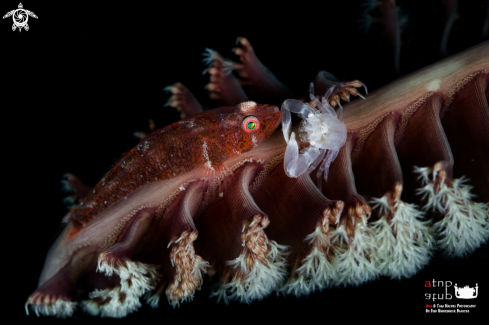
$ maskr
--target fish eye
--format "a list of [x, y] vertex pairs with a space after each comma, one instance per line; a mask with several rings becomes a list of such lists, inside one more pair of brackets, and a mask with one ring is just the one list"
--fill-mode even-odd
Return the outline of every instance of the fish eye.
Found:
[[258, 119], [254, 116], [248, 116], [243, 119], [242, 126], [243, 130], [248, 133], [252, 133], [256, 131], [260, 128], [260, 123]]

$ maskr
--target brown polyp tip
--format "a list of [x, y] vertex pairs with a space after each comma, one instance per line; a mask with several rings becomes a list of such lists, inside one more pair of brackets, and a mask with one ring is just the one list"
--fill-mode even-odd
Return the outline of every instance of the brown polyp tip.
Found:
[[357, 203], [355, 208], [356, 216], [361, 217], [364, 213], [364, 204], [363, 204], [359, 202], [360, 203]]
[[344, 202], [340, 200], [339, 200], [335, 202], [336, 205], [336, 209], [340, 210], [343, 209], [344, 205]]
[[403, 187], [401, 183], [397, 182], [394, 186], [393, 193], [392, 192], [394, 199], [399, 199], [402, 193]]
[[244, 37], [239, 37], [239, 43], [244, 46], [249, 45], [250, 45], [249, 41]]
[[38, 293], [38, 294], [33, 297], [33, 304], [34, 302], [37, 306], [38, 305], [42, 303], [42, 297], [43, 297], [42, 295]]
[[355, 224], [354, 222], [350, 222], [346, 224], [345, 225], [345, 229], [347, 234], [350, 239], [353, 238], [355, 230]]
[[196, 240], [198, 236], [198, 232], [196, 231], [194, 231], [190, 233], [190, 237], [189, 235], [191, 241], [195, 241]]
[[333, 216], [332, 214], [331, 219], [333, 219], [333, 223], [337, 222], [336, 221], [336, 216], [340, 214], [343, 211], [344, 207], [344, 202], [339, 200], [335, 202], [335, 206], [333, 210]]
[[446, 178], [446, 172], [445, 170], [441, 170], [438, 175], [438, 177], [442, 179]]
[[323, 217], [328, 218], [329, 218], [333, 217], [332, 212], [330, 208], [325, 208], [327, 209], [324, 209], [323, 213]]
[[445, 168], [446, 163], [442, 161], [435, 163], [433, 168], [434, 170], [434, 171], [438, 172]]
[[175, 243], [176, 239], [177, 241], [180, 236], [178, 235], [174, 235], [170, 241], [171, 242], [173, 243], [174, 241]]
[[31, 294], [28, 299], [27, 302], [29, 303], [33, 303], [34, 299], [34, 298], [37, 293], [36, 292], [32, 294]]
[[365, 202], [362, 206], [363, 209], [365, 213], [365, 215], [366, 213], [368, 218], [371, 214], [371, 209], [369, 205]]
[[47, 296], [46, 294], [42, 300], [43, 303], [47, 305], [51, 303], [51, 297], [48, 293]]
[[268, 218], [269, 217], [263, 217], [262, 221], [261, 222], [262, 227], [266, 227], [268, 226], [270, 222]]
[[346, 93], [348, 92], [346, 92], [342, 90], [343, 91], [339, 91], [338, 93], [342, 100], [348, 102], [349, 100], [349, 95]]
[[358, 96], [358, 92], [357, 89], [348, 87], [349, 88], [344, 89], [347, 91], [352, 95], [354, 96]]
[[[347, 213], [346, 214], [351, 217], [354, 216], [355, 212], [355, 208], [353, 206], [349, 206], [347, 210]], [[346, 218], [341, 218], [344, 219]]]
[[362, 87], [363, 85], [363, 83], [358, 80], [354, 80], [349, 82], [348, 83], [347, 81], [346, 86], [351, 86], [357, 88]]

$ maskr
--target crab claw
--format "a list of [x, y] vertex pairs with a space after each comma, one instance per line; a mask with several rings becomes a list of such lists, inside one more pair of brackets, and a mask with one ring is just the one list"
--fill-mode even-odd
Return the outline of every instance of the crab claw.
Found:
[[[284, 137], [287, 144], [284, 160], [284, 166], [286, 174], [290, 177], [298, 177], [306, 172], [310, 173], [320, 165], [318, 172], [318, 178], [319, 180], [324, 172], [324, 179], [327, 180], [330, 165], [338, 154], [340, 148], [345, 144], [346, 140], [347, 130], [345, 124], [340, 121], [342, 114], [342, 107], [337, 114], [329, 104], [328, 99], [334, 90], [334, 86], [329, 89], [320, 102], [314, 95], [314, 87], [311, 83], [310, 94], [311, 103], [319, 109], [319, 111], [309, 104], [296, 100], [286, 100], [282, 105], [282, 124]], [[299, 130], [300, 139], [304, 145], [310, 144], [299, 151], [299, 144], [293, 131], [289, 138], [291, 123], [291, 112], [295, 113], [303, 120], [300, 125]]]

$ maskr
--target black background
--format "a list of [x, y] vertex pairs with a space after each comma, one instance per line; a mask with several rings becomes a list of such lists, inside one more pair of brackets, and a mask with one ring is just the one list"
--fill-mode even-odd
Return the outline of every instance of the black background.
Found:
[[[59, 181], [65, 172], [74, 173], [88, 184], [94, 185], [118, 157], [138, 142], [131, 133], [146, 130], [148, 118], [153, 118], [159, 128], [178, 120], [178, 113], [164, 105], [168, 97], [161, 88], [178, 81], [184, 83], [206, 107], [213, 108], [216, 104], [208, 100], [203, 87], [209, 80], [201, 74], [204, 67], [201, 54], [205, 47], [213, 48], [223, 55], [236, 60], [231, 51], [237, 36], [245, 36], [250, 40], [259, 58], [276, 76], [296, 93], [302, 91], [320, 70], [327, 70], [342, 80], [361, 79], [372, 91], [395, 79], [389, 45], [382, 36], [381, 27], [374, 27], [366, 35], [358, 29], [362, 1], [324, 2], [309, 3], [304, 1], [251, 4], [247, 2], [225, 3], [202, 2], [177, 4], [168, 2], [158, 6], [145, 2], [129, 5], [116, 4], [105, 5], [76, 2], [47, 4], [36, 1], [23, 1], [24, 8], [35, 12], [40, 19], [29, 18], [30, 31], [11, 32], [12, 18], [2, 20], [0, 24], [2, 134], [3, 199], [2, 274], [4, 315], [26, 318], [23, 303], [35, 289], [47, 250], [54, 239], [61, 219], [65, 213]], [[431, 264], [412, 278], [399, 281], [385, 278], [354, 288], [324, 290], [301, 298], [271, 296], [250, 306], [234, 302], [228, 307], [209, 298], [209, 281], [195, 296], [194, 300], [174, 310], [163, 298], [158, 309], [154, 310], [144, 305], [139, 312], [130, 315], [122, 321], [186, 322], [283, 321], [298, 317], [301, 321], [400, 320], [411, 315], [421, 319], [439, 320], [441, 316], [425, 314], [424, 293], [437, 291], [424, 289], [425, 281], [434, 279], [469, 285], [480, 284], [479, 298], [474, 301], [478, 306], [469, 316], [483, 313], [488, 306], [489, 284], [487, 280], [488, 249], [487, 244], [466, 259], [447, 260], [437, 254]], [[442, 18], [439, 1], [398, 1], [410, 16], [408, 27], [402, 35], [401, 71], [408, 73], [437, 61]], [[465, 1], [459, 4], [459, 14], [448, 44], [448, 51], [453, 54], [479, 43], [484, 9], [481, 1]], [[2, 15], [18, 6], [17, 1], [3, 1], [0, 7]], [[34, 322], [51, 322], [55, 319], [30, 315], [28, 320]], [[102, 320], [79, 313], [75, 316], [94, 323]]]

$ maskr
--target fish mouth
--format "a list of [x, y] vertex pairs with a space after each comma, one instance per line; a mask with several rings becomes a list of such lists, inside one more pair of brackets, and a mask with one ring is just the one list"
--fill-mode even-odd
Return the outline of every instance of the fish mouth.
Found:
[[266, 113], [272, 116], [274, 116], [278, 113], [280, 116], [281, 118], [281, 112], [278, 106], [274, 105], [263, 105]]

